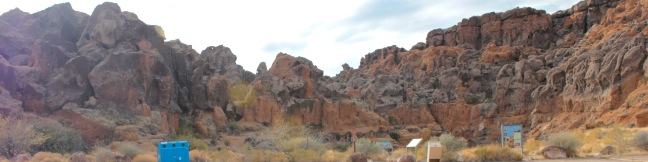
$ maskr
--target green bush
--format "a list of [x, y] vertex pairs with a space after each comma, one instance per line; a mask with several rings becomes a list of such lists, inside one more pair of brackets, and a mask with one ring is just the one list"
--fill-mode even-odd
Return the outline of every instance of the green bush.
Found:
[[73, 129], [66, 127], [55, 121], [41, 121], [34, 126], [37, 131], [42, 133], [47, 137], [43, 144], [38, 147], [39, 151], [44, 151], [58, 153], [72, 153], [82, 151], [86, 151], [87, 147], [85, 142], [79, 132]]
[[366, 138], [361, 138], [356, 141], [356, 152], [366, 156], [371, 157], [382, 153], [385, 151], [382, 147]]
[[637, 147], [644, 150], [648, 151], [648, 131], [641, 131], [643, 132], [638, 132], [636, 133], [634, 138], [633, 141], [636, 147]]
[[481, 98], [479, 95], [472, 94], [468, 94], [465, 98], [465, 102], [468, 104], [475, 105], [473, 104], [478, 104], [480, 102]]
[[388, 117], [388, 122], [392, 125], [397, 125], [398, 123], [395, 117], [391, 116]]
[[582, 145], [582, 144], [581, 140], [574, 136], [574, 135], [566, 133], [557, 133], [559, 134], [554, 134], [549, 136], [547, 143], [552, 146], [555, 146], [560, 147], [566, 150], [569, 157], [573, 157], [576, 156], [577, 151]]
[[443, 150], [442, 155], [442, 161], [456, 161], [458, 160], [458, 156], [457, 151], [461, 150], [467, 146], [467, 142], [464, 138], [458, 137], [456, 137], [450, 134], [442, 134], [439, 138]]

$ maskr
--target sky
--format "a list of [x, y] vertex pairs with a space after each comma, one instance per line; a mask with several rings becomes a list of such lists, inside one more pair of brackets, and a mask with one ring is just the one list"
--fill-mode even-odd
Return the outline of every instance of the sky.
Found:
[[[356, 69], [362, 57], [376, 49], [394, 45], [408, 49], [418, 42], [424, 42], [428, 31], [435, 29], [450, 27], [465, 18], [490, 12], [501, 12], [517, 7], [532, 7], [545, 10], [549, 13], [567, 9], [580, 0], [307, 0], [184, 0], [180, 1], [174, 0], [113, 0], [125, 11], [133, 12], [143, 21], [148, 24], [161, 26], [164, 30], [167, 40], [178, 39], [184, 43], [191, 45], [199, 53], [207, 47], [221, 45], [229, 47], [237, 57], [237, 63], [243, 66], [246, 70], [254, 72], [261, 61], [271, 65], [277, 53], [282, 52], [295, 56], [301, 56], [310, 60], [328, 76], [335, 76], [342, 68], [342, 64], [347, 63]], [[0, 12], [5, 12], [15, 8], [31, 13], [37, 12], [58, 3], [70, 2], [75, 10], [91, 14], [95, 7], [106, 0], [0, 0]]]

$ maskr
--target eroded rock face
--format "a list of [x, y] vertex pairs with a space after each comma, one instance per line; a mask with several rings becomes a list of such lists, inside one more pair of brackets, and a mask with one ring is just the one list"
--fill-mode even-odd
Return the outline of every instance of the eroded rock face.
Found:
[[74, 11], [69, 4], [60, 4], [30, 15], [15, 8], [0, 17], [0, 113], [23, 111], [51, 117], [67, 122], [74, 128], [85, 129], [84, 138], [100, 138], [116, 129], [119, 135], [132, 141], [128, 131], [138, 129], [140, 135], [177, 133], [191, 126], [198, 134], [214, 137], [231, 122], [249, 122], [270, 125], [288, 121], [308, 125], [342, 139], [358, 136], [386, 136], [396, 134], [406, 138], [429, 135], [446, 131], [466, 137], [472, 143], [488, 143], [498, 136], [499, 123], [522, 123], [531, 137], [568, 129], [600, 127], [615, 124], [643, 127], [647, 125], [646, 108], [648, 104], [643, 98], [648, 92], [648, 87], [643, 80], [648, 76], [646, 58], [648, 54], [648, 13], [646, 1], [615, 0], [586, 0], [569, 9], [551, 14], [531, 8], [518, 8], [500, 13], [490, 13], [465, 19], [451, 28], [430, 30], [424, 43], [418, 43], [409, 50], [395, 46], [375, 50], [364, 57], [357, 68], [344, 64], [343, 71], [334, 77], [325, 76], [309, 59], [279, 53], [270, 67], [262, 62], [254, 74], [243, 69], [231, 49], [224, 46], [211, 46], [199, 53], [179, 40], [165, 41], [162, 29], [157, 26], [145, 24], [133, 13], [122, 11], [116, 3], [98, 5], [90, 16]]

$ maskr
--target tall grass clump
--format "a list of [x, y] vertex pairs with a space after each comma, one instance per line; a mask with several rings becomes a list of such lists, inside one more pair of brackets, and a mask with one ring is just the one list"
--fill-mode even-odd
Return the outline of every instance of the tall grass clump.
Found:
[[27, 153], [31, 151], [33, 147], [39, 146], [46, 140], [45, 136], [41, 133], [35, 130], [33, 124], [25, 119], [21, 119], [21, 117], [10, 117], [8, 118], [0, 118], [0, 155], [10, 158], [22, 153]]

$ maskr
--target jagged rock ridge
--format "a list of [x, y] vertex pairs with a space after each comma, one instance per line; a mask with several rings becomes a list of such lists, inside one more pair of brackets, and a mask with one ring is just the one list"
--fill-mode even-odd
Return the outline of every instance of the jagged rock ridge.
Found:
[[523, 123], [532, 137], [566, 129], [589, 128], [618, 124], [635, 127], [648, 127], [648, 105], [645, 100], [647, 71], [648, 1], [614, 0], [586, 0], [569, 9], [551, 14], [530, 8], [518, 8], [502, 13], [490, 13], [469, 18], [450, 28], [430, 30], [424, 43], [418, 43], [409, 50], [392, 45], [365, 55], [357, 69], [343, 64], [344, 70], [334, 77], [325, 76], [309, 59], [279, 53], [269, 69], [264, 62], [260, 64], [256, 73], [246, 71], [236, 63], [236, 56], [225, 46], [208, 47], [200, 53], [178, 40], [166, 41], [161, 27], [145, 24], [133, 13], [122, 11], [116, 3], [103, 3], [90, 15], [74, 11], [69, 4], [59, 4], [32, 15], [15, 9], [0, 16], [0, 114], [29, 112], [63, 121], [83, 132], [85, 139], [90, 142], [103, 138], [119, 138], [120, 132], [135, 127], [141, 136], [194, 131], [204, 136], [216, 136], [231, 122], [265, 125], [278, 124], [288, 121], [305, 124], [328, 133], [337, 140], [355, 136], [383, 136], [397, 134], [404, 139], [447, 131], [464, 136], [477, 143], [493, 141], [498, 134], [498, 125], [505, 123]]

